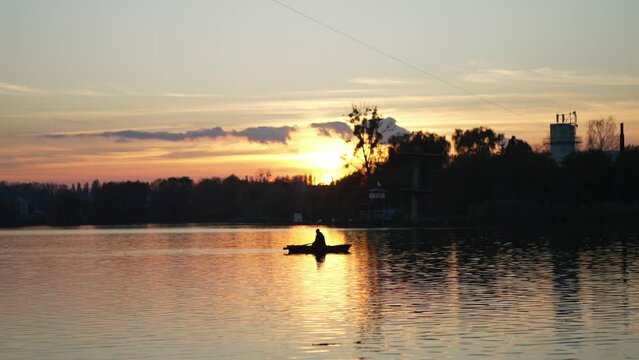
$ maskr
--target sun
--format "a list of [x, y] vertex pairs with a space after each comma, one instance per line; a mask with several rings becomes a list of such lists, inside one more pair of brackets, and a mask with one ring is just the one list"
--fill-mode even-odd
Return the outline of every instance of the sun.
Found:
[[305, 154], [305, 158], [306, 163], [311, 169], [316, 179], [315, 183], [327, 185], [337, 180], [345, 175], [344, 164], [342, 158], [343, 153], [339, 150], [327, 150], [325, 151], [309, 153]]
[[319, 170], [327, 170], [332, 171], [337, 170], [343, 166], [342, 155], [341, 151], [330, 150], [328, 151], [318, 152], [309, 154], [310, 165]]
[[336, 174], [332, 173], [325, 173], [315, 180], [315, 185], [329, 185], [341, 177]]
[[328, 149], [326, 150], [302, 153], [297, 155], [297, 161], [301, 162], [308, 171], [315, 179], [314, 183], [326, 185], [330, 184], [346, 175], [346, 171], [342, 157], [343, 157], [344, 153], [341, 149]]
[[344, 158], [348, 156], [352, 151], [352, 144], [346, 142], [340, 138], [332, 138], [318, 135], [314, 130], [311, 131], [300, 131], [299, 136], [292, 140], [290, 146], [298, 151], [286, 155], [286, 162], [300, 171], [313, 177], [313, 184], [322, 185], [327, 185], [339, 180], [348, 174], [348, 170], [345, 166]]

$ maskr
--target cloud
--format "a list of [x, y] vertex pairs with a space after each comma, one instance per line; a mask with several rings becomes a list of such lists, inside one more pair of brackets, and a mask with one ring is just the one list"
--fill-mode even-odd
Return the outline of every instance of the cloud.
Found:
[[216, 94], [204, 93], [189, 93], [171, 92], [167, 92], [160, 95], [166, 97], [188, 98], [200, 98], [217, 97], [217, 95]]
[[0, 82], [0, 94], [9, 95], [28, 95], [51, 96], [86, 97], [159, 97], [182, 98], [208, 98], [217, 97], [218, 95], [209, 93], [199, 92], [174, 92], [170, 91], [158, 93], [156, 92], [145, 92], [133, 91], [117, 86], [110, 86], [100, 90], [89, 88], [40, 88], [24, 85], [4, 82]]
[[625, 74], [603, 73], [594, 73], [580, 72], [543, 67], [535, 69], [500, 69], [498, 68], [486, 69], [473, 73], [466, 74], [463, 78], [465, 81], [486, 84], [496, 84], [506, 82], [528, 82], [558, 84], [583, 85], [610, 86], [618, 86], [639, 85], [639, 76]]
[[368, 85], [388, 86], [395, 85], [399, 85], [408, 84], [409, 81], [395, 78], [373, 77], [358, 77], [347, 80], [350, 84]]
[[159, 132], [135, 130], [107, 131], [101, 132], [66, 134], [46, 134], [42, 137], [55, 139], [70, 138], [87, 138], [94, 137], [115, 138], [119, 141], [136, 140], [147, 140], [180, 141], [193, 140], [203, 138], [207, 138], [212, 139], [227, 136], [242, 137], [251, 142], [265, 143], [281, 143], [286, 144], [290, 138], [290, 134], [298, 129], [294, 126], [283, 126], [281, 127], [252, 127], [239, 131], [236, 130], [226, 131], [219, 127], [207, 129], [192, 130], [184, 132], [169, 132], [163, 131]]
[[312, 123], [309, 127], [317, 129], [319, 135], [328, 137], [337, 136], [347, 141], [351, 139], [353, 135], [352, 130], [348, 124], [340, 121], [332, 121], [334, 122], [316, 123]]
[[219, 127], [183, 132], [151, 132], [131, 130], [127, 130], [112, 132], [105, 132], [101, 133], [101, 136], [106, 137], [113, 137], [129, 139], [138, 139], [142, 140], [147, 139], [154, 139], [170, 141], [178, 141], [191, 140], [199, 138], [213, 138], [225, 135], [224, 131]]
[[411, 133], [404, 128], [397, 125], [397, 121], [391, 117], [387, 117], [381, 121], [379, 127], [379, 131], [382, 135], [381, 143], [388, 143], [390, 139], [395, 136], [400, 136], [405, 135]]
[[128, 91], [120, 89], [116, 91], [105, 91], [83, 88], [75, 88], [51, 89], [39, 88], [25, 85], [0, 82], [0, 94], [15, 95], [27, 95], [50, 96], [90, 97], [125, 96], [142, 96], [142, 93]]
[[68, 138], [73, 137], [77, 138], [92, 137], [100, 137], [124, 139], [147, 140], [153, 139], [157, 140], [176, 141], [190, 140], [200, 138], [213, 138], [225, 135], [225, 132], [219, 127], [208, 129], [204, 129], [192, 131], [180, 132], [154, 132], [134, 130], [108, 131], [96, 133], [62, 134], [47, 134], [43, 137], [52, 138]]
[[44, 92], [40, 89], [23, 85], [7, 83], [5, 82], [0, 82], [0, 94], [17, 95], [40, 94]]
[[[329, 137], [338, 136], [347, 141], [352, 138], [352, 131], [348, 124], [343, 122], [335, 121], [334, 122], [318, 123], [313, 123], [309, 126], [316, 129], [320, 135]], [[393, 117], [388, 117], [380, 121], [378, 132], [379, 131], [382, 135], [381, 143], [388, 143], [393, 136], [399, 136], [411, 133], [404, 128], [397, 125], [397, 121]]]
[[298, 129], [294, 126], [268, 127], [263, 126], [261, 127], [255, 127], [247, 128], [241, 131], [233, 130], [230, 135], [238, 137], [246, 137], [250, 142], [267, 143], [282, 143], [286, 144], [289, 139], [290, 141], [290, 134]]
[[236, 149], [227, 149], [216, 147], [215, 149], [199, 150], [182, 150], [165, 152], [159, 155], [154, 155], [150, 157], [151, 159], [174, 160], [205, 158], [217, 157], [240, 156], [252, 156], [256, 154], [255, 149], [248, 148]]

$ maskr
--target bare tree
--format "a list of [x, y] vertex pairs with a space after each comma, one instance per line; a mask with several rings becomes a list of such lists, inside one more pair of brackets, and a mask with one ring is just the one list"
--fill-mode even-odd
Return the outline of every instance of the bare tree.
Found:
[[605, 118], [590, 120], [588, 123], [586, 148], [590, 150], [612, 151], [617, 149], [619, 145], [619, 137], [617, 129], [617, 125], [613, 117], [608, 117], [606, 120]]

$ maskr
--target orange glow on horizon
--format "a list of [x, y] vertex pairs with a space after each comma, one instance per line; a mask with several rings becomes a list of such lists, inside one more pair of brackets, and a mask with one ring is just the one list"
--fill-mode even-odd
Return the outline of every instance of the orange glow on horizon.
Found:
[[0, 175], [0, 181], [17, 182], [50, 182], [66, 184], [90, 182], [97, 178], [100, 182], [133, 180], [150, 181], [160, 178], [187, 176], [196, 181], [204, 178], [236, 176], [241, 178], [255, 176], [257, 169], [269, 169], [274, 177], [303, 175], [307, 174], [313, 176], [315, 184], [329, 184], [348, 174], [342, 158], [352, 152], [352, 145], [339, 138], [320, 136], [312, 129], [299, 129], [287, 143], [254, 143], [228, 138], [175, 142], [153, 140], [121, 142], [103, 138], [66, 138], [63, 143], [56, 139], [43, 139], [41, 145], [34, 147], [16, 140], [9, 158], [21, 159], [15, 166], [16, 171], [3, 171]]
[[[286, 142], [257, 143], [231, 137], [182, 141], [139, 140], [93, 137], [73, 137], [60, 139], [37, 136], [18, 136], [5, 139], [4, 148], [0, 150], [3, 160], [0, 166], [0, 181], [17, 182], [50, 182], [67, 184], [90, 182], [97, 178], [100, 182], [133, 180], [152, 181], [159, 178], [188, 176], [194, 180], [235, 175], [241, 178], [254, 176], [258, 169], [269, 169], [274, 177], [283, 176], [312, 175], [316, 184], [329, 184], [342, 178], [353, 170], [344, 167], [344, 155], [347, 159], [352, 155], [353, 145], [336, 136], [332, 137], [323, 136], [308, 125], [298, 125]], [[413, 109], [400, 109], [380, 104], [384, 114], [398, 119], [398, 124], [410, 131], [420, 130], [438, 133], [450, 139], [450, 133], [455, 127], [466, 128], [482, 125], [504, 133], [508, 137], [513, 134], [533, 145], [541, 144], [548, 131], [547, 125], [554, 119], [543, 120], [544, 114], [534, 114], [534, 118], [540, 120], [523, 125], [521, 119], [500, 119], [496, 110], [482, 112], [466, 118], [457, 118], [457, 113], [447, 113], [441, 110]], [[638, 138], [629, 122], [620, 116], [616, 121], [626, 123], [626, 144], [635, 144]], [[318, 117], [307, 122], [345, 121], [344, 117]], [[580, 126], [579, 135], [583, 136], [585, 131]], [[594, 116], [587, 113], [583, 116], [587, 119]], [[517, 130], [507, 130], [515, 126]]]

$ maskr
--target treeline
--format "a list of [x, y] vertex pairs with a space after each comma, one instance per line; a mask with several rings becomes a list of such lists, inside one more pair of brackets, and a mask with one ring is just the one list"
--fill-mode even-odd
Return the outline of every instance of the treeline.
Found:
[[[365, 221], [393, 225], [409, 224], [412, 198], [416, 196], [421, 222], [443, 224], [470, 223], [480, 224], [553, 223], [580, 221], [636, 221], [639, 215], [639, 148], [630, 146], [622, 153], [595, 151], [578, 152], [557, 163], [546, 153], [535, 153], [527, 143], [514, 137], [506, 141], [503, 135], [484, 128], [456, 130], [452, 143], [442, 136], [425, 132], [416, 132], [392, 139], [383, 158], [330, 185], [314, 185], [308, 176], [287, 177], [270, 180], [270, 176], [242, 179], [233, 175], [223, 178], [206, 178], [196, 182], [187, 177], [159, 179], [152, 182], [134, 181], [78, 184], [70, 187], [52, 184], [8, 184], [0, 181], [0, 226], [39, 224], [57, 225], [215, 222], [290, 223], [294, 221], [334, 223], [341, 225], [358, 225]], [[370, 200], [368, 192], [375, 188], [384, 192], [386, 198]], [[379, 214], [383, 214], [377, 221], [370, 213]]]
[[437, 183], [437, 189], [433, 197], [437, 214], [451, 217], [460, 217], [466, 221], [481, 224], [497, 223], [502, 224], [529, 223], [544, 224], [570, 222], [635, 222], [639, 217], [639, 150], [636, 146], [620, 153], [612, 153], [595, 150], [574, 153], [558, 163], [546, 155], [533, 152], [527, 147], [514, 147], [510, 145], [498, 154], [487, 156], [467, 155], [456, 157], [442, 174]]
[[639, 147], [631, 146], [622, 152], [594, 150], [579, 151], [558, 162], [552, 159], [548, 153], [534, 152], [529, 144], [513, 136], [506, 140], [504, 135], [482, 127], [464, 131], [457, 129], [452, 137], [456, 156], [449, 156], [451, 144], [444, 138], [435, 134], [416, 132], [394, 141], [391, 146], [389, 159], [379, 166], [374, 177], [400, 191], [390, 197], [400, 201], [393, 206], [405, 206], [403, 213], [407, 214], [408, 192], [400, 190], [410, 187], [410, 168], [416, 169], [415, 150], [440, 157], [422, 156], [418, 167], [422, 175], [418, 196], [422, 221], [432, 221], [440, 223], [505, 224], [521, 224], [525, 223], [544, 224], [572, 222], [635, 222], [639, 217]]
[[101, 225], [147, 223], [226, 222], [258, 221], [271, 222], [285, 222], [290, 220], [293, 213], [306, 207], [305, 199], [315, 191], [321, 191], [321, 187], [310, 186], [308, 177], [277, 178], [273, 181], [242, 178], [232, 175], [225, 178], [208, 178], [195, 182], [187, 177], [159, 179], [152, 182], [130, 181], [100, 183], [96, 180], [91, 187], [85, 186], [69, 187], [51, 184], [14, 184], [0, 183], [0, 226], [10, 226], [32, 224], [65, 225], [94, 224]]

